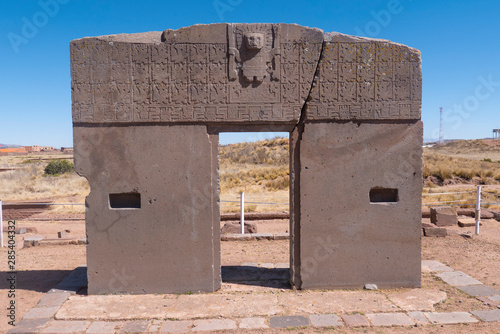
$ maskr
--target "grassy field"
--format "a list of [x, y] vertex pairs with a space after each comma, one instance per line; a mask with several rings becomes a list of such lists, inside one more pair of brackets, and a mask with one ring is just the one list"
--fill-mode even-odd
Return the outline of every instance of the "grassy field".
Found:
[[[251, 143], [244, 143], [221, 146], [219, 152], [220, 172], [221, 212], [239, 212], [239, 193], [245, 191], [246, 212], [289, 211], [289, 143], [287, 138], [277, 138]], [[475, 201], [474, 191], [477, 185], [487, 185], [483, 199], [485, 203], [500, 202], [500, 140], [472, 140], [452, 142], [444, 145], [424, 149], [423, 166], [424, 203], [456, 201], [464, 205]], [[72, 161], [72, 156], [42, 154], [23, 156], [0, 156], [0, 167], [12, 167], [16, 170], [0, 172], [0, 197], [4, 202], [26, 200], [35, 200], [52, 199], [57, 202], [75, 201], [81, 203], [90, 190], [87, 180], [73, 173], [57, 176], [47, 176], [42, 172], [50, 160], [64, 158]], [[56, 207], [61, 211], [83, 211], [83, 207]], [[435, 196], [428, 193], [453, 192], [457, 191], [469, 193], [453, 195], [448, 194]], [[494, 208], [500, 208], [497, 204]]]
[[[86, 179], [78, 176], [75, 172], [57, 176], [52, 176], [44, 175], [44, 169], [51, 160], [60, 159], [66, 159], [72, 162], [73, 158], [71, 155], [52, 154], [54, 155], [41, 154], [43, 155], [11, 156], [0, 156], [0, 167], [5, 168], [16, 168], [13, 170], [0, 172], [0, 198], [4, 203], [22, 201], [38, 201], [51, 199], [59, 203], [68, 201], [82, 203], [89, 192], [90, 188]], [[68, 212], [84, 212], [84, 206], [56, 206], [53, 210]]]

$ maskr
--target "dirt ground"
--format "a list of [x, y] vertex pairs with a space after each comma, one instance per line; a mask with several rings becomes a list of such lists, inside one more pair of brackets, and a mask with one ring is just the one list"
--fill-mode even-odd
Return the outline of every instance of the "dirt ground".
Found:
[[[458, 233], [468, 232], [473, 235], [473, 228], [455, 228], [457, 234], [444, 238], [422, 238], [422, 258], [426, 260], [437, 260], [457, 270], [463, 271], [493, 288], [500, 289], [500, 222], [493, 220], [484, 220], [479, 235], [467, 238], [458, 235]], [[73, 269], [86, 263], [85, 245], [52, 245], [26, 248], [18, 250], [16, 254], [17, 283], [16, 296], [17, 312], [16, 317], [18, 322], [26, 312], [37, 304], [43, 294], [52, 288]], [[278, 241], [255, 241], [222, 242], [221, 255], [223, 265], [240, 264], [244, 262], [271, 263], [285, 263], [289, 261], [289, 244], [288, 240]], [[402, 328], [393, 327], [387, 328], [330, 329], [294, 329], [300, 333], [407, 333], [500, 333], [500, 326], [496, 323], [478, 323], [480, 324], [438, 326], [430, 325], [422, 327]], [[423, 288], [438, 288], [447, 293], [448, 297], [445, 301], [435, 306], [437, 312], [481, 310], [489, 308], [477, 300], [466, 295], [434, 278], [429, 274], [423, 273], [422, 280]], [[53, 237], [60, 229], [69, 229], [71, 238], [84, 236], [84, 221], [56, 222], [31, 222], [17, 222], [18, 227], [33, 226], [38, 227], [38, 234]], [[8, 276], [7, 269], [7, 248], [0, 251], [0, 282], [0, 306], [4, 311], [8, 302], [8, 290], [5, 283]], [[275, 221], [258, 222], [258, 231], [262, 233], [284, 233], [288, 228], [288, 221]], [[3, 315], [0, 322], [0, 334], [11, 328]], [[269, 330], [268, 333], [290, 333], [292, 330]]]

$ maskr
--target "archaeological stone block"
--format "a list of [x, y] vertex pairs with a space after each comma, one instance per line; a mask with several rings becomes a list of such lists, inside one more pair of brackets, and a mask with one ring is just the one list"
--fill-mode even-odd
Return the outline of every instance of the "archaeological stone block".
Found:
[[82, 38], [71, 42], [72, 110], [76, 171], [88, 179], [92, 190], [86, 200], [88, 287], [89, 294], [122, 293], [171, 293], [195, 291], [213, 292], [221, 286], [218, 136], [222, 131], [290, 132], [290, 281], [296, 288], [361, 288], [369, 282], [380, 287], [414, 287], [420, 284], [421, 147], [422, 143], [421, 101], [422, 77], [419, 50], [385, 40], [355, 37], [292, 24], [233, 24], [221, 23], [154, 32]]
[[431, 216], [431, 223], [440, 226], [456, 226], [458, 223], [458, 218], [457, 213], [455, 209], [451, 207], [437, 207], [435, 208], [431, 208], [430, 212]]

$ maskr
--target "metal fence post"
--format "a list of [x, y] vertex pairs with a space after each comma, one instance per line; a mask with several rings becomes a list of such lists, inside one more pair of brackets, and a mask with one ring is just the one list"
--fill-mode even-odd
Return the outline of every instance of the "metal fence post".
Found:
[[3, 231], [3, 225], [2, 208], [2, 202], [0, 199], [0, 247], [4, 248]]
[[240, 206], [241, 224], [241, 234], [243, 234], [245, 233], [244, 218], [244, 192], [241, 192], [240, 197]]
[[475, 223], [475, 234], [477, 235], [479, 234], [479, 230], [481, 215], [481, 186], [477, 186], [476, 208], [475, 215], [476, 222]]

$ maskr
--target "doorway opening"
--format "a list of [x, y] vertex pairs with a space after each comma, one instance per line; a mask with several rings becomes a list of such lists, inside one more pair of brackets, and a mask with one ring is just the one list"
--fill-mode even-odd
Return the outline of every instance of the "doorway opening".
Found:
[[[227, 284], [261, 286], [283, 288], [290, 288], [289, 277], [290, 245], [289, 239], [290, 223], [290, 152], [288, 132], [274, 132], [270, 133], [258, 132], [220, 132], [219, 137], [219, 174], [221, 227], [221, 265], [222, 283]], [[244, 202], [244, 234], [241, 233], [241, 198], [243, 192]]]

